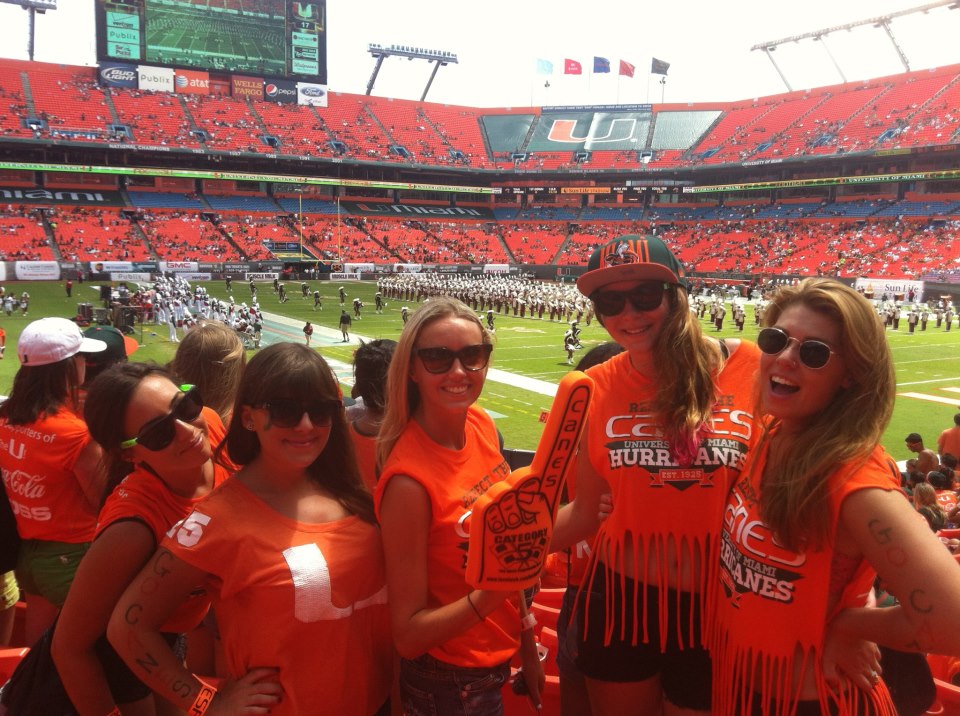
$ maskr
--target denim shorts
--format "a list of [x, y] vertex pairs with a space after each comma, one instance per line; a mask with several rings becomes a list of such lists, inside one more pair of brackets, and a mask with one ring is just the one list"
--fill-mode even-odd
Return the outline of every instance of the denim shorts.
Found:
[[402, 705], [406, 716], [503, 716], [501, 689], [508, 680], [511, 672], [509, 663], [491, 667], [465, 667], [452, 665], [425, 654], [413, 660], [401, 659], [400, 670], [400, 689]]

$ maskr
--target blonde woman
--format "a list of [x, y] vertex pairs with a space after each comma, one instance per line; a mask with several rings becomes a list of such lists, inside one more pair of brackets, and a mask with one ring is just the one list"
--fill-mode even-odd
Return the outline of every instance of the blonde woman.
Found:
[[169, 367], [173, 373], [185, 382], [197, 386], [205, 404], [217, 412], [225, 425], [229, 425], [233, 404], [246, 362], [246, 356], [242, 341], [235, 330], [223, 323], [215, 321], [207, 321], [200, 324], [185, 334]]
[[518, 610], [505, 599], [511, 593], [471, 589], [464, 579], [471, 507], [476, 500], [511, 471], [500, 453], [498, 434], [491, 417], [475, 404], [481, 395], [493, 346], [488, 333], [470, 308], [453, 298], [432, 298], [411, 315], [402, 332], [389, 369], [385, 415], [381, 425], [378, 452], [380, 476], [375, 495], [386, 560], [390, 612], [394, 641], [401, 657], [400, 686], [402, 706], [409, 715], [433, 713], [456, 716], [502, 714], [501, 689], [510, 673], [509, 660], [518, 648], [520, 624]]

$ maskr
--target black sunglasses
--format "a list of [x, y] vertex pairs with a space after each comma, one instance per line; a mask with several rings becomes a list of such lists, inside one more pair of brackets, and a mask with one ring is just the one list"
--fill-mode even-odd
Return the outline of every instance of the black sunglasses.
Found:
[[297, 400], [277, 399], [255, 406], [267, 410], [272, 425], [279, 428], [293, 428], [300, 424], [305, 413], [314, 427], [326, 427], [331, 425], [334, 417], [342, 408], [342, 401], [335, 399], [320, 399], [308, 402]]
[[777, 355], [786, 349], [791, 342], [797, 342], [799, 346], [798, 355], [801, 363], [809, 369], [821, 369], [828, 363], [830, 356], [836, 353], [824, 342], [812, 339], [801, 341], [790, 336], [781, 329], [773, 327], [760, 329], [757, 339], [757, 343], [761, 351], [769, 355]]
[[589, 297], [593, 302], [597, 313], [604, 316], [616, 316], [623, 312], [628, 301], [635, 311], [652, 311], [661, 305], [665, 291], [669, 284], [658, 282], [644, 282], [627, 291], [597, 291]]
[[441, 374], [447, 372], [452, 368], [454, 360], [459, 360], [465, 371], [476, 372], [482, 370], [488, 365], [493, 348], [492, 344], [485, 343], [467, 346], [456, 351], [443, 347], [431, 347], [417, 349], [416, 354], [420, 359], [426, 371], [432, 374]]
[[124, 441], [119, 444], [122, 449], [127, 449], [138, 445], [151, 451], [161, 451], [170, 445], [176, 436], [176, 421], [191, 423], [199, 417], [204, 406], [199, 390], [196, 386], [186, 384], [179, 386], [181, 392], [174, 398], [172, 410], [166, 415], [152, 420], [147, 423], [138, 431], [137, 436]]

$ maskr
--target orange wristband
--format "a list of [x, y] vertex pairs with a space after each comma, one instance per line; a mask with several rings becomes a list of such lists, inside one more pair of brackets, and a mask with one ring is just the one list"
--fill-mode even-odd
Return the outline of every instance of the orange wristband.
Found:
[[218, 690], [207, 684], [201, 680], [198, 680], [200, 684], [200, 689], [196, 698], [188, 711], [189, 716], [204, 716]]

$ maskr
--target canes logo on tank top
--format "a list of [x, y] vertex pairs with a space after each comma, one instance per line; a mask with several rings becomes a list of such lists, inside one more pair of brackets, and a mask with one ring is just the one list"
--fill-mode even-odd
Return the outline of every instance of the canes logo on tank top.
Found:
[[720, 395], [709, 422], [705, 427], [691, 463], [684, 466], [673, 456], [655, 414], [647, 404], [632, 403], [621, 413], [610, 416], [603, 426], [608, 467], [614, 471], [640, 466], [649, 473], [650, 487], [667, 488], [683, 491], [691, 487], [711, 488], [715, 486], [713, 472], [726, 467], [739, 472], [743, 467], [746, 451], [752, 433], [753, 415], [747, 411], [730, 407], [733, 403], [733, 395]]
[[723, 515], [720, 552], [720, 581], [724, 594], [734, 608], [738, 608], [741, 596], [749, 592], [762, 599], [786, 603], [793, 602], [795, 584], [802, 576], [800, 571], [807, 560], [805, 554], [792, 552], [779, 545], [769, 527], [760, 520], [758, 500], [748, 476], [738, 482], [732, 491]]

